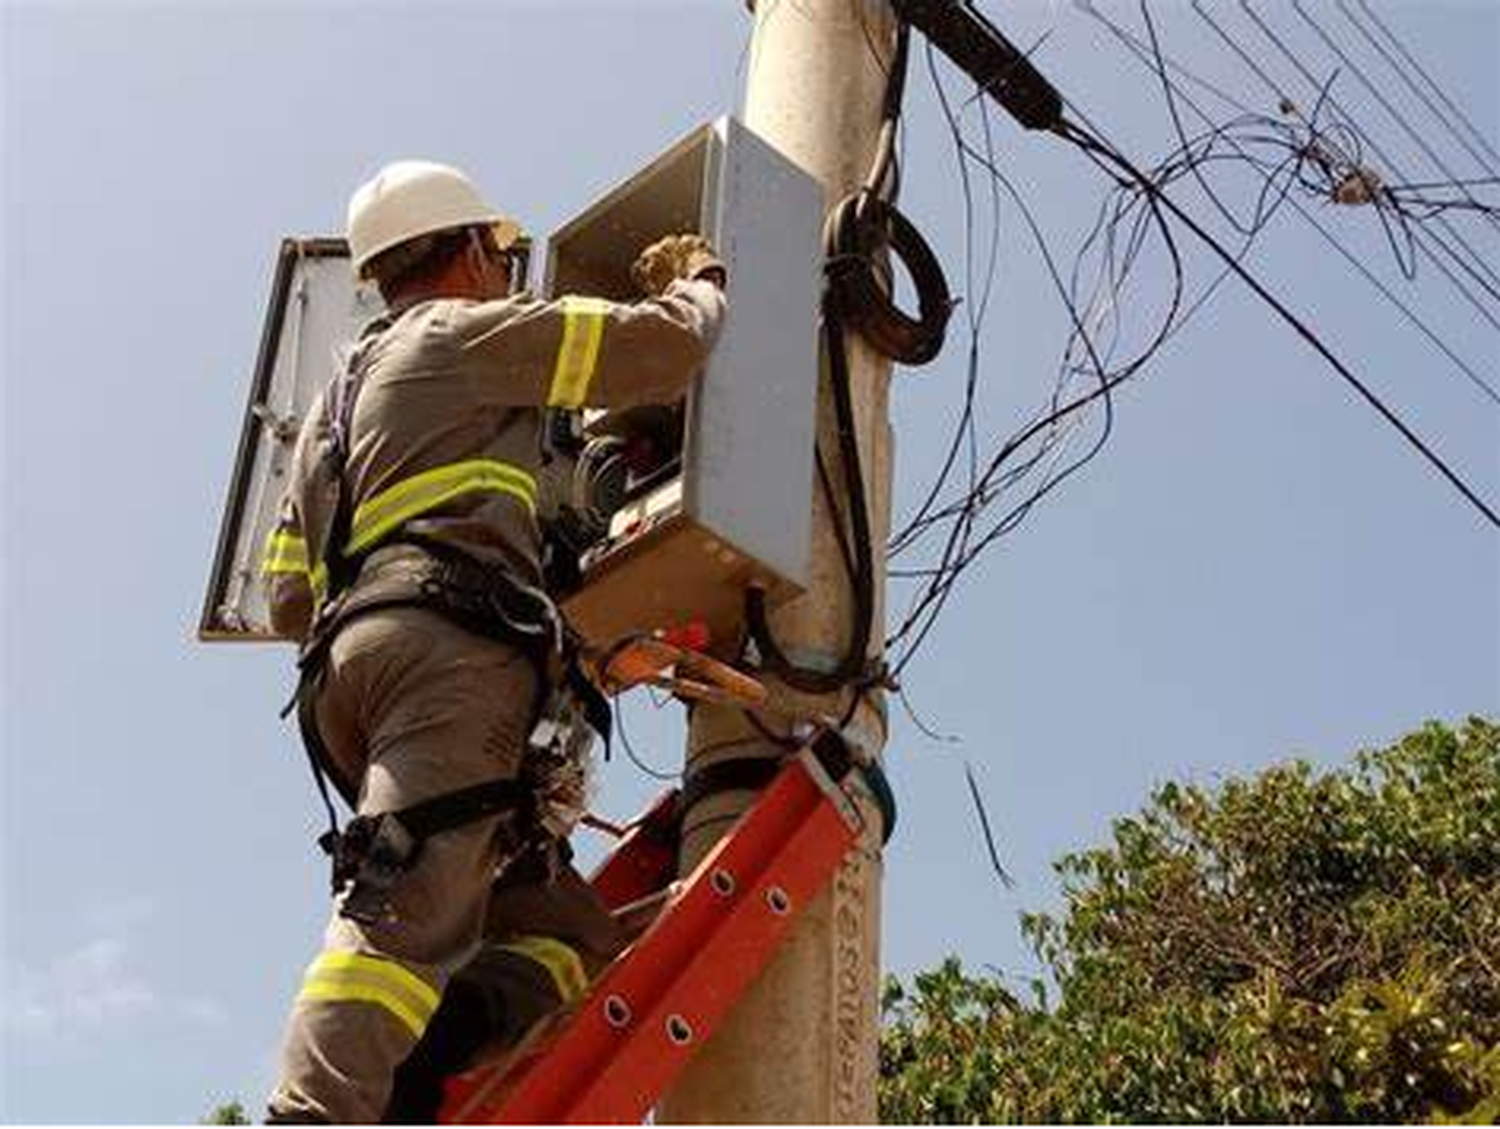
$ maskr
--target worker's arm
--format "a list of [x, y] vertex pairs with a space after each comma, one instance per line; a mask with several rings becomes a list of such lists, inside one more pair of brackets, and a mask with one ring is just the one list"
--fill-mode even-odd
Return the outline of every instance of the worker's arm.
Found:
[[300, 640], [306, 635], [312, 617], [313, 603], [311, 575], [306, 542], [295, 516], [294, 508], [289, 498], [283, 502], [280, 519], [267, 538], [261, 566], [261, 576], [269, 610], [272, 629], [279, 637]]
[[477, 395], [494, 402], [569, 408], [584, 406], [621, 407], [644, 403], [665, 403], [679, 398], [699, 371], [715, 339], [726, 308], [721, 287], [704, 277], [674, 280], [661, 295], [631, 305], [594, 298], [568, 296], [552, 301], [482, 303], [455, 311], [454, 325], [458, 367], [474, 379]]
[[320, 392], [302, 425], [293, 454], [291, 479], [278, 509], [277, 521], [267, 537], [261, 561], [261, 579], [269, 610], [272, 629], [280, 637], [300, 641], [309, 631], [314, 609], [314, 588], [327, 585], [324, 570], [311, 556], [299, 507], [301, 486], [305, 479], [310, 448], [325, 413], [325, 398]]

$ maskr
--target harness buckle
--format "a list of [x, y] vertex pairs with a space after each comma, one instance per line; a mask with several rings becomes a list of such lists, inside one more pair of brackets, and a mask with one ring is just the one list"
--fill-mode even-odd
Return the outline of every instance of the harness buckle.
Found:
[[371, 816], [358, 816], [351, 820], [341, 834], [325, 833], [318, 842], [332, 855], [332, 884], [341, 916], [365, 925], [374, 925], [393, 920], [392, 893], [403, 874], [414, 864], [421, 845], [394, 813], [382, 813]]
[[595, 780], [594, 746], [597, 733], [589, 719], [587, 706], [568, 686], [562, 685], [552, 691], [538, 721], [529, 735], [527, 752], [523, 761], [522, 774], [533, 790], [537, 820], [547, 835], [565, 841], [590, 807]]

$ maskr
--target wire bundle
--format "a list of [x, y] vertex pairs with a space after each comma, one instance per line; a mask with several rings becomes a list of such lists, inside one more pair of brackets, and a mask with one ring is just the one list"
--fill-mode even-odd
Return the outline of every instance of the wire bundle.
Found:
[[[1359, 205], [1380, 227], [1402, 276], [1412, 281], [1420, 254], [1500, 328], [1485, 296], [1500, 298], [1491, 266], [1469, 247], [1451, 221], [1467, 216], [1489, 225], [1500, 223], [1500, 207], [1482, 198], [1500, 177], [1459, 178], [1442, 164], [1447, 180], [1406, 180], [1332, 92], [1333, 78], [1317, 83], [1299, 60], [1315, 100], [1308, 114], [1263, 71], [1259, 74], [1276, 96], [1277, 114], [1260, 113], [1191, 75], [1239, 112], [1222, 122], [1191, 104], [1207, 128], [1190, 136], [1180, 117], [1183, 94], [1167, 70], [1189, 73], [1162, 55], [1145, 0], [1139, 5], [1148, 37], [1133, 36], [1085, 0], [1076, 6], [1102, 22], [1160, 78], [1178, 147], [1146, 170], [1136, 166], [1071, 102], [1051, 131], [1081, 151], [1113, 184], [1066, 277], [1027, 201], [996, 160], [985, 88], [956, 109], [928, 52], [932, 81], [953, 137], [964, 197], [970, 302], [970, 347], [962, 407], [939, 472], [914, 511], [891, 539], [892, 580], [915, 587], [904, 616], [888, 637], [897, 676], [927, 640], [959, 581], [982, 553], [1019, 525], [1041, 500], [1098, 455], [1114, 427], [1114, 391], [1143, 370], [1231, 278], [1248, 287], [1492, 524], [1500, 524], [1495, 512], [1367, 383], [1243, 265], [1251, 249], [1286, 204], [1316, 224], [1311, 208]], [[977, 431], [975, 403], [981, 374], [980, 331], [997, 264], [1001, 208], [1007, 196], [1028, 229], [1071, 326], [1050, 394], [1035, 414], [990, 448]], [[1318, 225], [1320, 232], [1495, 404], [1500, 402], [1495, 387], [1411, 310], [1377, 274]], [[981, 283], [974, 278], [975, 193], [971, 177], [977, 174], [990, 188], [991, 239]], [[1192, 181], [1230, 233], [1221, 240], [1167, 193], [1174, 184]], [[1179, 229], [1203, 245], [1218, 264], [1214, 277], [1188, 294], [1187, 261], [1177, 241]], [[1166, 261], [1166, 294], [1127, 301], [1130, 280], [1152, 256]], [[965, 132], [965, 115], [979, 107], [980, 140]], [[1248, 203], [1231, 203], [1233, 186], [1249, 183]], [[1194, 7], [1206, 21], [1214, 18], [1195, 0]], [[1316, 24], [1299, 2], [1296, 13]]]
[[[763, 591], [753, 588], [747, 594], [747, 627], [762, 663], [792, 688], [811, 693], [833, 693], [853, 685], [856, 691], [846, 711], [845, 725], [865, 688], [884, 680], [868, 659], [875, 607], [875, 564], [868, 502], [856, 431], [846, 335], [856, 331], [885, 356], [909, 365], [926, 364], [941, 352], [952, 303], [941, 265], [914, 225], [893, 204], [901, 181], [896, 146], [909, 48], [909, 29], [901, 24], [887, 84], [882, 125], [873, 166], [861, 189], [840, 201], [830, 212], [824, 231], [825, 285], [822, 306], [822, 334], [847, 500], [847, 515], [836, 494], [821, 442], [816, 457], [821, 483], [853, 590], [854, 610], [849, 640], [841, 658], [831, 670], [815, 669], [792, 662], [776, 641], [769, 625]], [[885, 254], [893, 251], [906, 266], [917, 289], [919, 309], [915, 318], [896, 306]]]

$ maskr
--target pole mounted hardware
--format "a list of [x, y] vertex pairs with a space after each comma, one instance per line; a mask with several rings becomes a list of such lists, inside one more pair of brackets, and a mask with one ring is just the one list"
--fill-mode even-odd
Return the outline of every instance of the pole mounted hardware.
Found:
[[768, 696], [765, 686], [757, 679], [704, 653], [712, 638], [704, 628], [697, 639], [686, 638], [687, 631], [658, 630], [629, 635], [601, 654], [585, 654], [585, 662], [606, 694], [613, 696], [645, 684], [693, 701], [708, 701], [749, 709], [765, 707]]
[[1064, 104], [1060, 94], [1020, 50], [966, 0], [892, 0], [898, 16], [924, 34], [951, 61], [966, 73], [1026, 129], [1055, 131], [1062, 125]]
[[[746, 588], [762, 587], [773, 605], [793, 598], [810, 584], [817, 366], [818, 231], [825, 210], [818, 182], [785, 155], [729, 115], [699, 128], [631, 174], [551, 233], [546, 246], [545, 294], [588, 294], [628, 303], [643, 297], [630, 269], [641, 249], [670, 233], [700, 233], [709, 238], [728, 269], [730, 313], [698, 379], [668, 421], [641, 407], [582, 413], [576, 463], [599, 489], [586, 489], [588, 507], [599, 511], [595, 537], [578, 551], [578, 581], [553, 585], [570, 626], [592, 647], [606, 648], [626, 637], [702, 621], [717, 645], [730, 643], [741, 631]], [[553, 461], [561, 470], [569, 455]]]

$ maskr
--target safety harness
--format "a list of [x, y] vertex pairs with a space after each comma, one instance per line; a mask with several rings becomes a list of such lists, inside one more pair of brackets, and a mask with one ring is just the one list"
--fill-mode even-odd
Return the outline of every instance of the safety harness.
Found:
[[332, 840], [324, 845], [332, 860], [332, 882], [335, 893], [342, 893], [339, 910], [344, 917], [366, 924], [375, 924], [389, 918], [392, 893], [401, 876], [414, 865], [425, 841], [433, 836], [487, 816], [510, 813], [526, 816], [533, 810], [533, 791], [527, 782], [517, 779], [488, 782], [434, 797], [393, 812], [354, 816], [342, 832], [334, 831]]
[[[784, 766], [786, 753], [803, 747], [803, 741], [791, 742], [782, 755], [742, 756], [690, 767], [677, 798], [676, 809], [682, 835], [692, 829], [691, 812], [705, 800], [723, 793], [740, 791], [761, 792], [772, 782]], [[824, 727], [817, 730], [807, 745], [832, 779], [841, 780], [851, 772], [859, 773], [880, 816], [881, 843], [888, 843], [895, 830], [897, 815], [895, 795], [879, 761], [858, 758], [844, 737], [834, 728]]]
[[[330, 385], [314, 466], [334, 492], [333, 516], [318, 546], [309, 542], [309, 567], [323, 567], [326, 585], [298, 658], [299, 678], [294, 700], [300, 733], [330, 825], [317, 841], [332, 863], [332, 888], [343, 916], [369, 925], [390, 918], [395, 884], [416, 862], [427, 839], [494, 815], [509, 815], [517, 854], [540, 841], [565, 837], [582, 813], [585, 792], [582, 764], [595, 733], [608, 749], [611, 717], [608, 704], [583, 674], [571, 637], [551, 599], [503, 569], [484, 565], [446, 544], [399, 529], [376, 544], [350, 553], [353, 507], [347, 473], [354, 408], [364, 379], [366, 347], [355, 347]], [[396, 811], [354, 816], [342, 831], [330, 793], [330, 781], [351, 809], [357, 808], [357, 787], [338, 772], [317, 724], [316, 705], [332, 644], [338, 632], [359, 616], [398, 607], [420, 607], [434, 611], [467, 630], [514, 645], [535, 664], [543, 687], [519, 778], [490, 781], [433, 797]], [[354, 583], [371, 564], [375, 576], [357, 588]], [[395, 582], [381, 583], [381, 571], [394, 573]]]

